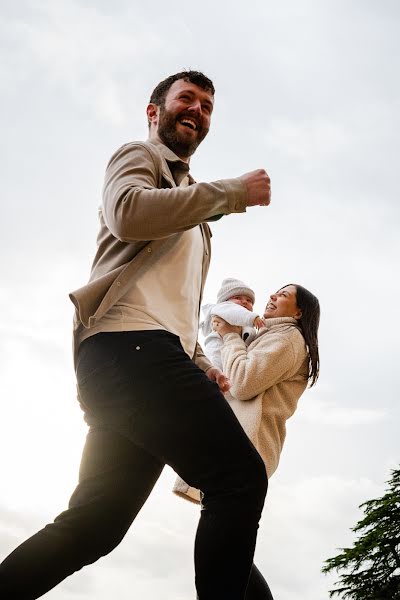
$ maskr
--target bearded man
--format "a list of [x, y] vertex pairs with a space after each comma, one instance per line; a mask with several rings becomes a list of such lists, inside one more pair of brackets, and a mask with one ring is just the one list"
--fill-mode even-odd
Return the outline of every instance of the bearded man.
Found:
[[231, 411], [221, 392], [229, 386], [224, 375], [207, 361], [197, 342], [199, 310], [210, 258], [210, 230], [207, 222], [218, 220], [224, 214], [245, 212], [247, 207], [270, 204], [270, 179], [262, 168], [237, 178], [196, 184], [189, 173], [189, 159], [208, 132], [214, 104], [214, 85], [206, 76], [193, 70], [174, 74], [157, 85], [147, 107], [149, 140], [126, 144], [113, 155], [106, 170], [97, 249], [88, 284], [69, 295], [76, 307], [74, 325], [75, 361], [79, 400], [89, 427], [77, 485], [66, 511], [16, 549], [0, 566], [0, 597], [9, 600], [30, 600], [38, 598], [74, 572], [104, 556], [119, 544], [146, 500], [167, 463], [190, 485], [203, 491], [204, 495], [195, 546], [196, 586], [199, 600], [244, 600], [254, 552], [257, 528], [268, 484], [264, 464]]

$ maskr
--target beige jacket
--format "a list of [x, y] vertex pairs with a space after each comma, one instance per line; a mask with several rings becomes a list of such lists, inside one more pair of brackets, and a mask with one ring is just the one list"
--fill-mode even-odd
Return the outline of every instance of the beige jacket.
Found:
[[[97, 252], [93, 263], [89, 283], [69, 295], [75, 306], [74, 329], [74, 353], [75, 359], [82, 328], [90, 328], [127, 292], [134, 278], [163, 252], [170, 236], [200, 225], [204, 241], [205, 250], [203, 260], [201, 297], [210, 262], [210, 229], [206, 221], [215, 219], [219, 215], [246, 211], [247, 193], [244, 183], [238, 178], [222, 180], [211, 183], [195, 183], [189, 174], [189, 187], [176, 186], [174, 175], [179, 171], [187, 175], [190, 168], [163, 145], [164, 156], [160, 151], [160, 142], [130, 142], [120, 148], [112, 157], [106, 169], [102, 205], [99, 211], [100, 227]], [[197, 345], [195, 358], [198, 365], [205, 370], [211, 365]]]
[[[225, 335], [221, 352], [224, 372], [230, 379], [232, 386], [226, 397], [243, 428], [257, 449], [265, 463], [268, 477], [272, 476], [278, 465], [286, 434], [286, 422], [295, 412], [300, 397], [306, 388], [308, 372], [308, 355], [304, 339], [295, 319], [287, 317], [265, 319], [266, 327], [261, 329], [252, 343], [247, 347], [239, 335], [232, 333]], [[199, 491], [189, 486], [178, 477], [173, 492], [197, 503], [200, 498]]]

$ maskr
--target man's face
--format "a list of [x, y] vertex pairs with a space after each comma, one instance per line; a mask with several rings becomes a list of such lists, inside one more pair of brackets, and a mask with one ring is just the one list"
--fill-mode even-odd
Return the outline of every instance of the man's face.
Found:
[[147, 111], [148, 117], [151, 124], [150, 137], [156, 135], [168, 147], [181, 158], [185, 160], [193, 154], [198, 146], [208, 133], [213, 109], [214, 98], [210, 92], [184, 80], [178, 80], [173, 83], [168, 91], [163, 106], [149, 105]]

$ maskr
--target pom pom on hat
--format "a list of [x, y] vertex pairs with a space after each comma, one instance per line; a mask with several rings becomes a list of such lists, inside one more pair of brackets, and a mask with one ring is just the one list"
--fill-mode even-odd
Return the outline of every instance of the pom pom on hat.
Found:
[[234, 296], [240, 295], [244, 295], [249, 296], [252, 300], [254, 304], [255, 301], [255, 294], [253, 290], [242, 281], [237, 279], [231, 278], [227, 278], [222, 281], [221, 287], [217, 295], [217, 303], [223, 302]]

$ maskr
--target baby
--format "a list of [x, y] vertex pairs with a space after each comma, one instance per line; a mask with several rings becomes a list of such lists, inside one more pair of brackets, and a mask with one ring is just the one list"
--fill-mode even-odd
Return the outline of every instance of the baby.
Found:
[[256, 332], [255, 328], [260, 328], [265, 326], [259, 315], [253, 311], [253, 305], [255, 301], [255, 295], [253, 290], [242, 281], [232, 278], [227, 278], [222, 281], [221, 287], [217, 295], [217, 304], [207, 304], [202, 307], [204, 319], [200, 326], [202, 332], [205, 338], [204, 343], [204, 347], [205, 353], [212, 364], [222, 370], [221, 354], [221, 350], [223, 343], [221, 336], [212, 329], [212, 318], [219, 317], [232, 325], [242, 327], [242, 339], [248, 344], [254, 339]]

